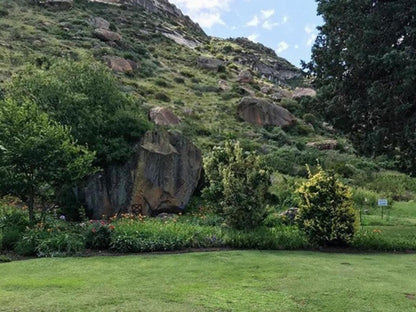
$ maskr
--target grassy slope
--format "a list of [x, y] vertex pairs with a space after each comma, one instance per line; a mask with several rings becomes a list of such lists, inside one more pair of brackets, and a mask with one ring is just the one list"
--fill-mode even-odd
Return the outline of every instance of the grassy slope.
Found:
[[0, 311], [309, 311], [415, 311], [416, 303], [413, 297], [416, 292], [416, 274], [413, 269], [416, 259], [416, 255], [381, 255], [377, 254], [361, 255], [331, 254], [304, 252], [279, 252], [235, 251], [230, 252], [183, 254], [175, 255], [48, 259], [43, 259], [0, 264]]

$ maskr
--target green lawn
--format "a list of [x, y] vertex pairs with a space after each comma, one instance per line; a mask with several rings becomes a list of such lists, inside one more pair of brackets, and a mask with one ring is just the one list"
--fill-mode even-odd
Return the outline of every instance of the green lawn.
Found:
[[416, 255], [382, 254], [332, 254], [313, 252], [288, 252], [233, 251], [229, 252], [199, 253], [166, 255], [78, 258], [48, 258], [0, 264], [0, 311], [192, 311], [382, 311], [416, 311], [416, 275]]

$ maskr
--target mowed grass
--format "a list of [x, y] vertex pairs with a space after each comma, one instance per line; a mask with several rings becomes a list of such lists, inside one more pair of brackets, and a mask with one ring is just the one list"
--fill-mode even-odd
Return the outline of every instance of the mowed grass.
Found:
[[333, 254], [314, 252], [231, 251], [226, 252], [110, 257], [37, 259], [0, 264], [0, 311], [309, 311], [416, 311], [416, 275], [416, 255], [384, 254]]

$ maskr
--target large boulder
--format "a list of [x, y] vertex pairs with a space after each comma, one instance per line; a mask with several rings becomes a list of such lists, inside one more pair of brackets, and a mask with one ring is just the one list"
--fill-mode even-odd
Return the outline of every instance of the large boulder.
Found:
[[149, 115], [149, 119], [155, 123], [157, 125], [167, 126], [172, 125], [177, 125], [181, 123], [181, 121], [172, 111], [167, 108], [163, 107], [155, 107], [150, 110]]
[[221, 68], [220, 67], [224, 65], [224, 61], [218, 59], [203, 57], [198, 57], [197, 60], [197, 66], [203, 69], [205, 69], [213, 71], [217, 71]]
[[145, 134], [140, 143], [135, 148], [135, 152], [132, 158], [124, 164], [113, 165], [101, 172], [96, 174], [89, 179], [86, 186], [80, 193], [90, 217], [98, 219], [103, 215], [109, 216], [132, 211], [154, 216], [164, 212], [171, 213], [181, 212], [186, 206], [197, 187], [202, 174], [202, 155], [199, 149], [182, 135], [165, 132], [150, 131]]
[[98, 28], [94, 30], [94, 36], [103, 41], [116, 42], [120, 41], [122, 40], [122, 36], [119, 34], [115, 32], [106, 29], [100, 28]]
[[129, 60], [116, 56], [104, 56], [103, 58], [104, 60], [107, 64], [109, 68], [116, 72], [129, 73], [133, 72], [138, 67], [136, 62]]
[[35, 0], [38, 4], [44, 7], [45, 7], [58, 10], [67, 10], [72, 8], [74, 3], [73, 4], [73, 0], [41, 0], [37, 1]]
[[266, 99], [253, 97], [245, 97], [239, 102], [237, 109], [237, 114], [239, 118], [252, 124], [260, 126], [276, 126], [285, 127], [293, 125], [296, 121], [296, 119], [289, 111], [282, 107]]

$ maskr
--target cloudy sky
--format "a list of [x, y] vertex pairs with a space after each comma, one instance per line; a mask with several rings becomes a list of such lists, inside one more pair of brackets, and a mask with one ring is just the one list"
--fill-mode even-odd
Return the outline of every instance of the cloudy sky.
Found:
[[169, 0], [195, 21], [210, 35], [224, 38], [233, 37], [247, 37], [253, 41], [260, 42], [269, 47], [274, 49], [278, 55], [284, 57], [296, 66], [300, 67], [300, 60], [310, 61], [311, 48], [317, 33], [316, 26], [323, 24], [321, 18], [316, 16], [316, 0]]

